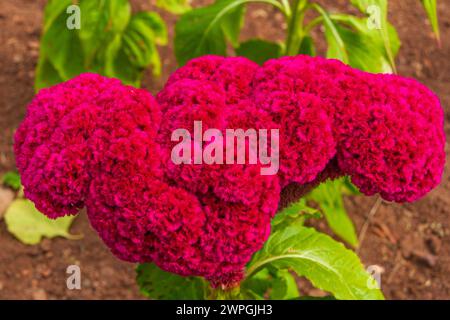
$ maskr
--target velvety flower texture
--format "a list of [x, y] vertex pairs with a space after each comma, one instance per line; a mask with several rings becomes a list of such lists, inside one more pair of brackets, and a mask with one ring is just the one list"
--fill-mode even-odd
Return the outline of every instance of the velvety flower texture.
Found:
[[[26, 196], [35, 203], [37, 208], [51, 218], [77, 213], [81, 208], [86, 207], [91, 224], [114, 254], [121, 259], [133, 262], [154, 262], [164, 270], [187, 276], [203, 276], [214, 285], [232, 286], [242, 279], [244, 268], [254, 252], [260, 249], [270, 233], [270, 221], [278, 208], [281, 189], [297, 185], [305, 188], [326, 179], [346, 175], [367, 195], [378, 193], [385, 199], [398, 202], [413, 201], [423, 196], [440, 182], [445, 161], [443, 121], [443, 111], [436, 95], [416, 81], [392, 75], [370, 74], [353, 69], [338, 61], [305, 56], [287, 57], [271, 60], [260, 67], [247, 59], [205, 56], [190, 61], [171, 76], [163, 90], [154, 98], [144, 90], [122, 85], [120, 81], [93, 74], [84, 74], [64, 83], [40, 91], [28, 107], [26, 116], [15, 135], [15, 150], [17, 166], [21, 174]], [[193, 121], [202, 121], [203, 129], [215, 128], [224, 134], [225, 129], [280, 129], [280, 168], [277, 175], [264, 176], [259, 173], [262, 164], [202, 165], [174, 164], [170, 157], [173, 146], [179, 142], [170, 141], [172, 130], [183, 128], [193, 132]], [[193, 140], [187, 142], [193, 149], [201, 147]]]
[[[280, 162], [286, 166], [282, 183], [312, 181], [331, 159], [336, 157], [338, 161], [338, 175], [350, 175], [354, 184], [366, 195], [380, 194], [385, 200], [401, 202], [417, 200], [440, 183], [445, 162], [445, 135], [443, 127], [444, 115], [438, 98], [427, 88], [415, 80], [387, 74], [372, 74], [353, 69], [336, 60], [331, 60], [318, 57], [296, 56], [268, 61], [258, 72], [255, 77], [255, 99], [257, 103], [277, 116], [281, 116], [281, 123], [290, 122], [285, 131], [285, 141], [281, 140], [281, 157]], [[305, 114], [308, 107], [303, 107], [311, 98], [292, 98], [299, 95], [312, 95], [317, 102], [313, 114], [316, 118], [296, 116], [293, 110], [299, 112], [295, 105], [299, 105]], [[305, 161], [288, 162], [296, 157], [316, 160], [303, 169]], [[320, 114], [323, 122], [321, 130], [317, 130], [316, 124]], [[296, 126], [303, 125], [303, 130], [298, 126], [297, 136], [288, 133]], [[282, 148], [287, 145], [291, 145], [288, 157]], [[317, 133], [307, 127], [311, 121]], [[331, 127], [333, 135], [328, 134]]]

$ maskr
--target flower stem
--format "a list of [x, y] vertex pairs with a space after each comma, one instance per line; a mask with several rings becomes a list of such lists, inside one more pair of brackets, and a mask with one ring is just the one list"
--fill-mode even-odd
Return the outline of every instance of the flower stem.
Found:
[[303, 21], [305, 9], [307, 6], [308, 0], [293, 0], [292, 7], [292, 12], [290, 16], [288, 16], [288, 28], [286, 42], [286, 48], [285, 55], [297, 55], [304, 34], [303, 31]]

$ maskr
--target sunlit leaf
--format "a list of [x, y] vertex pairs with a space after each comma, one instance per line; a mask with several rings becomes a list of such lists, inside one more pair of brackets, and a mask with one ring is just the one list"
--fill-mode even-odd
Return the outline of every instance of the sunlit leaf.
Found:
[[373, 279], [366, 271], [356, 255], [350, 250], [346, 249], [343, 245], [324, 234], [320, 233], [313, 229], [302, 226], [289, 226], [289, 227], [277, 230], [272, 233], [262, 249], [255, 254], [247, 267], [247, 276], [250, 277], [263, 268], [270, 266], [277, 269], [290, 270], [309, 279], [314, 286], [331, 294], [338, 299], [364, 299], [373, 300], [384, 299], [381, 291], [375, 287]]
[[18, 239], [25, 244], [31, 245], [39, 243], [43, 237], [51, 238], [59, 236], [71, 239], [79, 239], [79, 236], [70, 234], [69, 230], [75, 216], [66, 216], [54, 220], [47, 217], [37, 210], [32, 202], [26, 199], [16, 199], [7, 210], [4, 216], [8, 231], [14, 235]]
[[156, 3], [157, 6], [174, 14], [182, 14], [190, 10], [191, 8], [188, 0], [157, 0]]
[[329, 225], [333, 232], [354, 247], [358, 247], [358, 241], [355, 228], [344, 207], [343, 198], [344, 180], [340, 179], [337, 179], [332, 181], [330, 180], [321, 184], [310, 193], [307, 198], [316, 202], [320, 207]]

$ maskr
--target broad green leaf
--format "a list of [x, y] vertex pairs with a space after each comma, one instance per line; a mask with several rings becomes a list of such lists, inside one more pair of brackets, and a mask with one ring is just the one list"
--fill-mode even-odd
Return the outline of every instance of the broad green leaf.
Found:
[[315, 45], [314, 47], [314, 42], [311, 36], [306, 36], [302, 39], [299, 50], [299, 54], [305, 54], [311, 56], [315, 56], [316, 54]]
[[75, 216], [66, 216], [53, 220], [47, 217], [37, 210], [31, 201], [24, 199], [16, 199], [7, 210], [4, 216], [8, 231], [25, 244], [31, 245], [39, 243], [43, 237], [51, 238], [59, 236], [71, 239], [79, 239], [79, 236], [70, 234], [69, 230]]
[[263, 268], [250, 277], [243, 280], [241, 284], [241, 292], [245, 298], [252, 299], [261, 300], [265, 299], [266, 295], [271, 287], [272, 285], [271, 280], [271, 276], [267, 268]]
[[262, 269], [251, 277], [244, 280], [241, 284], [241, 292], [244, 298], [260, 300], [267, 298], [277, 300], [285, 300], [299, 298], [299, 292], [295, 277], [288, 271], [276, 269], [270, 267]]
[[270, 298], [274, 300], [286, 300], [293, 299], [299, 297], [299, 293], [297, 283], [295, 277], [287, 270], [276, 270], [276, 272], [273, 272], [273, 283], [272, 287], [270, 291]]
[[240, 29], [241, 27], [243, 14], [241, 13], [243, 5], [252, 2], [259, 2], [273, 5], [279, 9], [284, 11], [284, 8], [280, 2], [276, 0], [218, 0], [211, 5], [194, 9], [184, 14], [177, 22], [175, 28], [175, 54], [179, 65], [183, 65], [192, 58], [198, 57], [207, 54], [226, 55], [226, 40], [229, 39], [232, 44], [236, 47]]
[[343, 179], [338, 179], [334, 180], [329, 180], [321, 184], [310, 193], [307, 198], [316, 202], [320, 207], [330, 227], [334, 233], [354, 247], [358, 247], [358, 241], [355, 228], [345, 209], [343, 201], [343, 192], [345, 185]]
[[328, 48], [327, 57], [332, 57], [340, 60], [347, 64], [349, 63], [348, 53], [344, 42], [338, 29], [336, 24], [331, 19], [329, 15], [320, 5], [314, 3], [311, 5], [323, 18], [325, 27], [326, 37]]
[[[192, 58], [198, 57], [207, 54], [226, 55], [226, 39], [229, 38], [236, 47], [241, 21], [238, 9], [247, 3], [254, 2], [260, 2], [270, 4], [281, 10], [285, 10], [282, 5], [278, 0], [219, 0], [211, 5], [194, 9], [184, 14], [177, 22], [175, 28], [175, 54], [179, 65], [183, 65]], [[232, 26], [232, 21], [226, 21], [236, 15], [239, 17], [238, 24], [235, 20]]]
[[43, 32], [45, 33], [48, 29], [54, 22], [55, 19], [62, 14], [66, 12], [68, 6], [72, 5], [72, 0], [49, 0], [44, 10], [44, 25]]
[[191, 8], [189, 2], [191, 1], [187, 0], [157, 0], [156, 3], [158, 7], [170, 12], [174, 14], [182, 14], [190, 10]]
[[273, 43], [258, 39], [254, 39], [241, 43], [240, 46], [236, 50], [236, 55], [245, 57], [259, 64], [263, 64], [266, 61], [273, 58], [277, 58], [281, 56], [282, 52], [282, 48], [278, 43]]
[[[224, 16], [221, 20], [221, 26], [223, 31], [226, 38], [232, 45], [236, 49], [239, 45], [239, 38], [240, 32], [244, 22], [245, 7], [244, 5], [240, 5], [229, 13]], [[219, 0], [215, 2], [225, 2], [228, 0]]]
[[85, 71], [83, 67], [84, 63], [82, 45], [78, 36], [78, 30], [68, 30], [66, 24], [67, 15], [65, 11], [59, 15], [49, 27], [42, 37], [41, 42], [41, 58], [47, 59], [63, 80], [67, 80]]
[[432, 26], [433, 31], [435, 34], [438, 42], [440, 45], [440, 34], [438, 18], [437, 11], [437, 1], [435, 0], [421, 0], [422, 3], [425, 9], [429, 19]]
[[296, 224], [302, 225], [306, 219], [311, 218], [321, 218], [322, 216], [320, 212], [316, 209], [308, 206], [305, 199], [303, 198], [291, 204], [276, 214], [272, 221], [272, 229], [274, 230], [285, 227], [289, 225]]
[[173, 273], [165, 272], [152, 263], [147, 263], [143, 264], [139, 264], [136, 270], [137, 274], [137, 282], [141, 293], [147, 297], [159, 300], [201, 300], [206, 298], [208, 288], [208, 284], [202, 279], [198, 277], [184, 277]]
[[250, 277], [261, 269], [269, 266], [279, 269], [290, 270], [310, 280], [315, 287], [328, 292], [338, 299], [366, 299], [371, 300], [384, 299], [380, 289], [374, 289], [374, 280], [366, 271], [356, 255], [341, 244], [330, 237], [313, 229], [302, 226], [290, 226], [273, 232], [262, 249], [255, 254], [247, 267], [247, 277]]
[[60, 83], [64, 81], [61, 77], [56, 69], [55, 69], [46, 56], [41, 53], [36, 71], [35, 83], [34, 84], [35, 90], [37, 93], [40, 89], [52, 86], [56, 84]]
[[133, 16], [122, 37], [114, 39], [106, 50], [108, 56], [112, 56], [113, 62], [107, 66], [106, 70], [107, 74], [111, 76], [115, 75], [128, 84], [137, 84], [140, 80], [142, 72], [148, 65], [152, 65], [154, 75], [160, 75], [161, 69], [160, 59], [158, 51], [156, 47], [156, 43], [163, 44], [167, 44], [167, 32], [165, 24], [159, 15], [153, 12], [142, 12]]
[[167, 45], [167, 32], [165, 24], [158, 14], [149, 12], [140, 12], [131, 17], [131, 9], [128, 0], [107, 1], [103, 0], [80, 0], [76, 3], [80, 6], [81, 18], [81, 30], [69, 30], [65, 24], [69, 16], [65, 10], [72, 1], [61, 0], [61, 2], [50, 0], [47, 5], [45, 11], [45, 25], [41, 43], [40, 56], [35, 79], [35, 88], [40, 89], [67, 80], [83, 72], [93, 72], [111, 77], [120, 78], [124, 83], [139, 86], [143, 70], [152, 64], [154, 76], [160, 74], [161, 64], [156, 45]]
[[3, 185], [7, 186], [15, 190], [19, 190], [21, 187], [21, 180], [20, 176], [17, 172], [11, 171], [9, 171], [3, 175], [2, 180]]
[[190, 59], [207, 54], [226, 55], [226, 47], [225, 36], [220, 22], [223, 17], [239, 6], [230, 1], [221, 1], [205, 7], [201, 7], [187, 12], [177, 21], [175, 28], [175, 37], [174, 41], [175, 53], [177, 60], [180, 65], [184, 65]]
[[[363, 19], [348, 15], [341, 15], [337, 14], [332, 16], [332, 20], [336, 22], [336, 29], [339, 33], [346, 47], [348, 54], [348, 63], [354, 67], [366, 71], [376, 73], [393, 73], [388, 55], [386, 53], [384, 41], [379, 30], [368, 28], [366, 19]], [[398, 53], [400, 42], [394, 27], [387, 23], [386, 26], [390, 43], [391, 50], [394, 56]], [[331, 58], [339, 58], [332, 46], [329, 46], [327, 56]], [[326, 38], [331, 37], [327, 33]]]
[[[396, 40], [392, 38], [395, 31], [393, 27], [389, 25], [387, 17], [387, 0], [351, 0], [351, 3], [359, 9], [363, 13], [367, 14], [370, 19], [375, 19], [375, 25], [379, 25], [371, 31], [378, 32], [383, 44], [385, 51], [385, 55], [387, 58], [393, 72], [396, 73], [395, 57], [396, 55], [395, 48], [392, 47], [392, 42]], [[365, 21], [367, 28], [370, 23], [369, 20]]]
[[84, 68], [90, 70], [94, 68], [94, 60], [97, 54], [115, 35], [124, 31], [130, 19], [131, 11], [128, 0], [103, 1], [95, 0], [81, 0], [79, 5], [82, 16], [82, 28], [78, 31], [84, 54]]

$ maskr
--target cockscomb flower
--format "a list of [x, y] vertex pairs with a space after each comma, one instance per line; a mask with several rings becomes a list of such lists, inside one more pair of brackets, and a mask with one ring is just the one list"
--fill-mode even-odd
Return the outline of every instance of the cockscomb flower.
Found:
[[[203, 276], [214, 285], [234, 286], [242, 279], [245, 266], [256, 251], [260, 249], [270, 233], [270, 222], [280, 204], [280, 192], [296, 187], [305, 192], [325, 179], [346, 175], [367, 195], [379, 193], [384, 199], [398, 202], [413, 201], [423, 196], [440, 182], [445, 161], [443, 121], [443, 112], [438, 99], [431, 91], [414, 80], [392, 75], [370, 74], [350, 68], [339, 61], [301, 56], [270, 60], [261, 67], [246, 59], [206, 56], [192, 60], [174, 73], [156, 99], [144, 90], [122, 85], [120, 81], [91, 74], [84, 74], [64, 83], [40, 91], [28, 107], [27, 113], [15, 136], [15, 150], [17, 166], [21, 174], [26, 196], [35, 203], [38, 209], [51, 218], [75, 213], [85, 206], [92, 226], [115, 255], [121, 259], [132, 262], [153, 262], [164, 270], [186, 276]], [[172, 131], [182, 128], [192, 132], [194, 121], [201, 121], [204, 130], [211, 128], [223, 133], [227, 129], [279, 129], [280, 168], [276, 175], [260, 175], [261, 164], [175, 164], [170, 155], [176, 142], [171, 137]], [[194, 138], [185, 142], [193, 150], [202, 148]]]
[[[314, 174], [308, 175], [308, 171], [302, 168], [303, 162], [298, 161], [288, 162], [306, 153], [308, 159], [311, 149], [301, 145], [296, 150], [295, 143], [304, 140], [306, 145], [315, 138], [321, 142], [315, 144], [320, 157], [316, 156], [314, 164], [309, 166], [309, 170], [321, 171], [332, 158], [337, 158], [338, 165], [336, 175], [349, 175], [364, 194], [371, 195], [378, 193], [386, 200], [400, 202], [417, 200], [438, 185], [442, 176], [445, 159], [445, 134], [443, 128], [443, 110], [437, 97], [427, 88], [413, 79], [407, 79], [396, 75], [372, 74], [353, 69], [336, 60], [305, 56], [297, 56], [271, 60], [259, 69], [255, 79], [255, 98], [260, 105], [280, 118], [280, 123], [291, 123], [284, 131], [287, 136], [280, 146], [292, 145], [288, 152], [281, 150], [281, 177], [285, 184], [292, 182], [307, 182], [314, 181]], [[308, 110], [301, 105], [312, 99], [294, 99], [299, 95], [312, 95], [316, 98], [315, 117], [322, 113], [329, 117], [329, 123], [323, 120], [322, 131], [312, 135], [310, 129], [304, 130], [313, 137], [305, 137], [301, 130], [297, 130], [297, 135], [288, 134], [295, 126], [303, 123], [302, 119], [291, 111], [296, 104], [303, 110]], [[329, 135], [330, 121], [333, 134]]]

